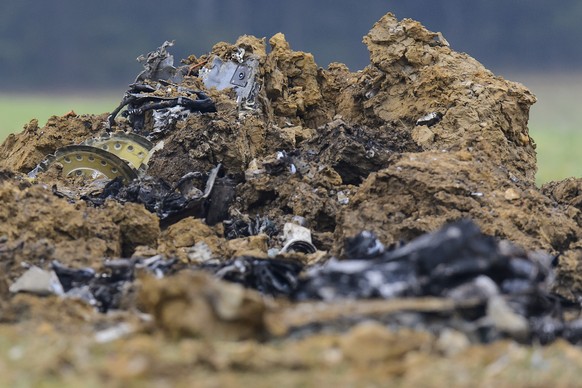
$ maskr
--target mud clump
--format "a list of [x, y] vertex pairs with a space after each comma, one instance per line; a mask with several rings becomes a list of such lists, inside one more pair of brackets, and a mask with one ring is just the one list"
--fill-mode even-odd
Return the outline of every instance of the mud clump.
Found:
[[[507, 178], [504, 171], [466, 151], [448, 153], [429, 151], [415, 154], [403, 154], [389, 167], [370, 175], [362, 184], [342, 215], [341, 227], [336, 231], [343, 236], [351, 236], [371, 225], [384, 225], [380, 231], [382, 240], [389, 244], [405, 241], [456, 219], [465, 218], [476, 220], [486, 234], [511, 240], [531, 249], [544, 249], [556, 252], [564, 252], [577, 239], [579, 226], [570, 214], [566, 214], [557, 207], [535, 187], [513, 182]], [[397, 203], [393, 198], [400, 198]]]
[[[38, 363], [37, 377], [66, 375], [69, 381], [89, 377], [98, 384], [115, 380], [181, 383], [207, 381], [210, 386], [242, 378], [252, 382], [283, 378], [300, 385], [316, 382], [375, 382], [398, 378], [400, 383], [432, 384], [425, 367], [447, 370], [447, 382], [468, 383], [449, 370], [460, 361], [465, 369], [514, 381], [498, 369], [500, 354], [512, 354], [505, 367], [523, 373], [523, 361], [534, 352], [566, 360], [535, 371], [535, 382], [548, 381], [563, 364], [581, 368], [581, 350], [558, 339], [581, 343], [578, 299], [582, 294], [580, 271], [582, 226], [581, 183], [575, 179], [535, 187], [535, 144], [527, 129], [529, 109], [536, 99], [524, 86], [495, 76], [470, 56], [453, 51], [440, 33], [429, 32], [419, 22], [386, 14], [363, 39], [370, 53], [370, 65], [355, 73], [339, 62], [321, 69], [311, 54], [293, 50], [280, 32], [268, 40], [244, 35], [233, 44], [217, 43], [209, 54], [184, 60], [185, 66], [174, 68], [165, 57], [168, 43], [148, 57], [148, 66], [124, 98], [133, 103], [117, 117], [69, 114], [51, 118], [42, 129], [33, 119], [20, 134], [10, 135], [0, 147], [0, 297], [0, 327], [10, 339], [21, 331], [39, 333], [22, 344], [10, 342], [9, 358], [23, 367]], [[82, 176], [63, 177], [63, 160], [26, 177], [45, 157], [66, 146], [117, 131], [147, 136], [153, 147], [132, 182], [93, 180]], [[31, 266], [73, 278], [62, 294], [45, 298], [11, 293], [9, 286]], [[58, 361], [46, 362], [33, 356], [35, 346], [45, 346], [44, 337], [63, 345], [50, 354]], [[442, 262], [423, 250], [421, 272], [415, 247], [440, 249]], [[191, 212], [182, 216], [163, 218], [166, 207]], [[42, 311], [64, 306], [67, 319]], [[446, 245], [468, 229], [473, 232], [468, 240]], [[553, 346], [534, 351], [526, 345], [536, 341]], [[463, 261], [453, 247], [466, 245]], [[220, 71], [231, 71], [238, 77], [221, 78]], [[7, 385], [19, 376], [17, 371], [5, 378]], [[71, 339], [59, 334], [73, 327]], [[185, 109], [194, 106], [206, 104], [201, 111]], [[71, 346], [86, 356], [75, 357]], [[565, 374], [565, 386], [575, 381]], [[89, 304], [109, 313], [98, 314]]]
[[63, 117], [51, 116], [44, 127], [40, 128], [36, 118], [30, 121], [19, 134], [11, 134], [2, 144], [0, 152], [0, 168], [24, 172], [32, 170], [46, 155], [54, 153], [56, 149], [71, 144], [76, 144], [81, 142], [103, 130], [107, 115], [96, 116], [92, 115], [76, 115], [73, 111]]
[[0, 196], [4, 205], [0, 211], [1, 233], [3, 240], [0, 252], [3, 265], [8, 266], [9, 272], [5, 275], [13, 277], [23, 271], [22, 263], [37, 265], [58, 260], [70, 265], [87, 266], [97, 266], [103, 258], [131, 256], [137, 246], [146, 245], [156, 248], [160, 230], [157, 218], [141, 206], [129, 203], [123, 205], [112, 201], [100, 209], [96, 209], [83, 202], [70, 203], [66, 200], [58, 197], [41, 185], [31, 185], [26, 181], [17, 185], [10, 181], [5, 181], [0, 184]]
[[260, 295], [245, 289], [241, 286], [229, 283], [217, 284], [216, 280], [201, 274], [194, 274], [184, 271], [172, 278], [159, 281], [145, 280], [142, 285], [141, 304], [145, 312], [151, 312], [156, 320], [157, 324], [172, 337], [177, 338], [188, 336], [218, 338], [234, 340], [253, 338], [259, 338], [263, 330], [263, 318], [265, 307]]

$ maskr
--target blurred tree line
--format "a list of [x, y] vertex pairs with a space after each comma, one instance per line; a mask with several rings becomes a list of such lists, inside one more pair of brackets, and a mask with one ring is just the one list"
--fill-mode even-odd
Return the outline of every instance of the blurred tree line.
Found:
[[495, 71], [505, 70], [518, 71], [574, 70], [582, 67], [582, 51], [578, 46], [582, 33], [582, 3], [578, 0], [563, 0], [555, 3], [544, 0], [364, 0], [360, 2], [351, 0], [137, 0], [86, 2], [75, 0], [1, 0], [0, 9], [0, 90], [78, 89], [87, 87], [107, 89], [113, 87], [123, 90], [141, 69], [135, 58], [156, 48], [165, 40], [175, 40], [174, 55], [177, 60], [191, 54], [200, 55], [209, 51], [214, 43], [221, 41], [234, 42], [239, 35], [250, 34], [267, 38], [280, 31], [284, 33], [294, 49], [313, 53], [320, 66], [336, 61], [345, 62], [353, 71], [362, 68], [368, 63], [368, 55], [361, 39], [381, 16], [390, 11], [400, 18], [409, 17], [419, 20], [432, 31], [441, 31], [455, 50], [467, 52]]

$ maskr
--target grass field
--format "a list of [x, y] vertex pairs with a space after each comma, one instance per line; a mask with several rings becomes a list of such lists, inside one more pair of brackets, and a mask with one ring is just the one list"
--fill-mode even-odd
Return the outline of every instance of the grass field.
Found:
[[66, 95], [22, 94], [0, 94], [0, 142], [3, 141], [8, 134], [20, 132], [25, 124], [34, 118], [38, 119], [39, 125], [43, 126], [46, 122], [48, 118], [54, 115], [61, 116], [73, 110], [78, 114], [93, 113], [97, 114], [111, 111], [118, 105], [123, 95], [107, 94], [101, 94], [93, 97], [85, 96]]
[[[559, 180], [571, 176], [582, 177], [582, 110], [580, 106], [582, 102], [582, 73], [571, 75], [560, 74], [554, 75], [510, 75], [505, 78], [521, 82], [536, 94], [538, 102], [532, 107], [529, 126], [531, 134], [537, 144], [538, 162], [537, 183], [541, 184], [553, 180]], [[10, 133], [19, 132], [30, 119], [37, 118], [42, 126], [51, 115], [62, 115], [72, 110], [79, 114], [110, 112], [118, 103], [123, 95], [111, 93], [92, 97], [64, 95], [12, 95], [0, 94], [0, 142]]]

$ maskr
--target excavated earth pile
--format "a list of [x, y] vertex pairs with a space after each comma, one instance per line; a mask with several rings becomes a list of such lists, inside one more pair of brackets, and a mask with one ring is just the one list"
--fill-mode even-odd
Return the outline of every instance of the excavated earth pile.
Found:
[[[523, 85], [497, 77], [470, 56], [453, 51], [440, 33], [429, 32], [419, 22], [386, 14], [363, 39], [370, 52], [370, 65], [355, 73], [339, 62], [320, 69], [311, 54], [292, 50], [281, 33], [266, 40], [244, 35], [235, 44], [219, 43], [206, 56], [188, 58], [175, 68], [165, 46], [140, 59], [145, 67], [114, 114], [53, 117], [42, 128], [35, 119], [0, 145], [0, 328], [3, 354], [0, 358], [0, 380], [4, 384], [52, 382], [102, 384], [120, 380], [140, 384], [253, 385], [385, 384], [390, 378], [404, 385], [425, 386], [491, 384], [575, 385], [582, 362], [582, 323], [580, 319], [582, 231], [581, 181], [574, 178], [536, 188], [536, 146], [527, 129], [529, 109], [536, 99]], [[64, 155], [67, 146], [105, 144], [120, 133], [141, 136], [150, 153], [123, 177], [68, 174], [67, 164], [81, 152]], [[86, 154], [104, 163], [118, 163], [114, 155]]]

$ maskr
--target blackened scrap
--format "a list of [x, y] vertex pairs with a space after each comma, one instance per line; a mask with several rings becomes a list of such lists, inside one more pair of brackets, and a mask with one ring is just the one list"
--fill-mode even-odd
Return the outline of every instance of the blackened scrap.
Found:
[[472, 323], [471, 335], [483, 341], [490, 341], [506, 335], [517, 335], [519, 340], [537, 340], [545, 343], [555, 338], [568, 335], [573, 343], [582, 340], [582, 325], [578, 322], [566, 322], [562, 311], [568, 304], [548, 291], [552, 275], [552, 256], [544, 254], [527, 252], [483, 234], [475, 224], [466, 219], [446, 226], [438, 231], [421, 236], [403, 247], [387, 251], [371, 232], [363, 232], [346, 242], [347, 259], [342, 261], [332, 260], [322, 267], [309, 271], [301, 277], [292, 298], [296, 300], [322, 300], [331, 301], [376, 298], [391, 299], [405, 297], [439, 297], [460, 301], [473, 300], [480, 301], [479, 305], [461, 314], [464, 319], [477, 322], [485, 318], [490, 319], [486, 307], [493, 298], [501, 298], [508, 307], [511, 315], [523, 320], [530, 327], [525, 334], [505, 333], [495, 320], [480, 324]]
[[130, 124], [135, 132], [142, 133], [145, 131], [146, 113], [155, 110], [162, 110], [178, 106], [191, 112], [209, 113], [216, 112], [216, 106], [213, 100], [202, 91], [186, 90], [182, 89], [183, 95], [176, 97], [163, 97], [152, 94], [157, 90], [146, 84], [137, 84], [130, 85], [119, 106], [112, 111], [108, 119], [109, 129], [112, 129], [115, 125], [115, 118], [121, 112], [123, 108], [128, 107], [121, 115], [127, 117]]
[[[211, 197], [216, 182], [223, 182], [224, 186], [231, 187], [229, 180], [216, 179], [222, 165], [218, 165], [207, 174], [195, 172], [188, 173], [173, 186], [161, 179], [147, 176], [135, 180], [124, 186], [118, 179], [111, 180], [98, 195], [89, 195], [82, 198], [96, 206], [101, 206], [109, 197], [124, 202], [142, 203], [147, 210], [158, 215], [162, 226], [167, 226], [187, 217], [203, 218], [210, 214], [217, 223], [225, 216], [225, 212], [234, 198], [234, 193], [230, 195]], [[220, 192], [224, 194], [228, 190], [224, 189]], [[201, 186], [205, 186], [202, 191]]]
[[76, 269], [69, 268], [57, 261], [53, 261], [51, 264], [51, 268], [56, 274], [62, 286], [64, 291], [67, 292], [71, 289], [75, 287], [79, 287], [88, 283], [95, 278], [96, 274], [94, 270], [90, 268], [86, 268]]
[[188, 216], [203, 217], [204, 213], [204, 199], [200, 198], [187, 198], [180, 193], [173, 190], [168, 183], [161, 179], [153, 179], [149, 180], [138, 180], [133, 182], [121, 190], [117, 198], [131, 202], [142, 203], [150, 211], [157, 214], [162, 222], [184, 218]]
[[275, 236], [279, 231], [276, 224], [272, 220], [267, 217], [261, 217], [257, 214], [254, 219], [249, 217], [236, 219], [225, 220], [223, 223], [225, 227], [225, 236], [228, 240], [244, 237], [254, 236], [260, 234], [265, 234], [270, 237]]
[[369, 260], [381, 256], [385, 251], [385, 246], [381, 243], [373, 232], [367, 231], [363, 231], [354, 237], [348, 238], [345, 243], [345, 250], [348, 258], [354, 260]]
[[337, 261], [333, 260], [320, 268], [314, 269], [301, 278], [298, 286], [292, 297], [296, 300], [307, 300], [311, 299], [331, 301], [333, 300], [378, 298], [389, 299], [399, 297], [420, 295], [420, 285], [413, 263], [408, 261], [393, 261], [395, 262], [376, 260], [371, 261], [353, 260]]
[[297, 286], [299, 273], [303, 270], [303, 264], [295, 261], [275, 259], [262, 259], [244, 256], [218, 264], [205, 265], [200, 268], [211, 272], [217, 277], [224, 280], [240, 284], [246, 287], [254, 289], [266, 295], [277, 296], [289, 296], [294, 292]]
[[223, 221], [229, 217], [229, 208], [236, 196], [235, 185], [236, 187], [236, 181], [226, 176], [225, 177], [217, 178], [214, 184], [211, 195], [209, 197], [209, 207], [206, 219], [206, 223], [211, 226]]
[[173, 191], [171, 185], [161, 179], [155, 179], [151, 177], [144, 177], [120, 188], [112, 197], [123, 202], [142, 203], [146, 209], [161, 216], [169, 212], [177, 211], [185, 206], [186, 200], [181, 194]]
[[89, 285], [89, 289], [95, 300], [97, 309], [104, 314], [110, 310], [117, 309], [120, 307], [123, 294], [124, 288], [131, 283], [124, 281], [113, 281], [106, 276], [96, 278], [96, 280]]
[[147, 176], [133, 181], [127, 185], [123, 185], [118, 179], [111, 180], [104, 188], [102, 192], [96, 195], [86, 195], [80, 198], [96, 206], [102, 206], [107, 199], [112, 198], [122, 202], [130, 202], [143, 204], [145, 208], [151, 212], [162, 216], [185, 207], [186, 199], [179, 193], [174, 192], [171, 185], [161, 179], [155, 179]]
[[143, 64], [144, 69], [136, 78], [136, 82], [148, 80], [161, 81], [166, 80], [170, 80], [174, 82], [180, 82], [187, 73], [189, 69], [188, 66], [174, 67], [174, 58], [167, 50], [168, 47], [172, 47], [174, 45], [174, 41], [165, 41], [159, 48], [145, 55], [140, 55], [137, 59], [137, 61]]
[[[422, 295], [427, 296], [443, 296], [449, 291], [469, 282], [479, 276], [488, 276], [501, 290], [512, 291], [511, 282], [526, 282], [529, 288], [519, 287], [519, 291], [542, 288], [551, 269], [544, 267], [544, 263], [532, 261], [525, 257], [513, 257], [502, 254], [495, 239], [482, 233], [472, 221], [464, 220], [445, 226], [439, 231], [421, 236], [403, 247], [387, 252], [371, 232], [363, 232], [348, 241], [346, 246], [347, 260], [331, 262], [303, 280], [304, 289], [300, 288], [297, 297], [301, 299], [312, 298], [318, 299], [348, 296], [354, 298], [382, 296]], [[401, 285], [386, 293], [387, 285], [392, 282], [399, 284], [407, 279], [411, 281], [410, 287]], [[352, 280], [361, 287], [346, 288], [346, 283], [351, 283], [352, 278], [362, 281]], [[320, 294], [324, 288], [326, 295]]]
[[51, 268], [56, 274], [68, 297], [80, 298], [93, 305], [100, 311], [104, 313], [112, 309], [118, 309], [127, 290], [132, 287], [136, 269], [141, 269], [153, 274], [158, 277], [164, 276], [172, 272], [177, 260], [171, 259], [165, 259], [162, 255], [149, 258], [139, 259], [116, 259], [105, 261], [103, 271], [97, 272], [90, 268], [73, 268], [67, 267], [56, 261], [51, 262]]
[[147, 258], [124, 258], [107, 260], [104, 265], [110, 275], [111, 278], [117, 281], [122, 280], [133, 280], [135, 272], [138, 268], [154, 274], [157, 277], [162, 277], [174, 272], [177, 261], [176, 259], [166, 259], [161, 254]]

